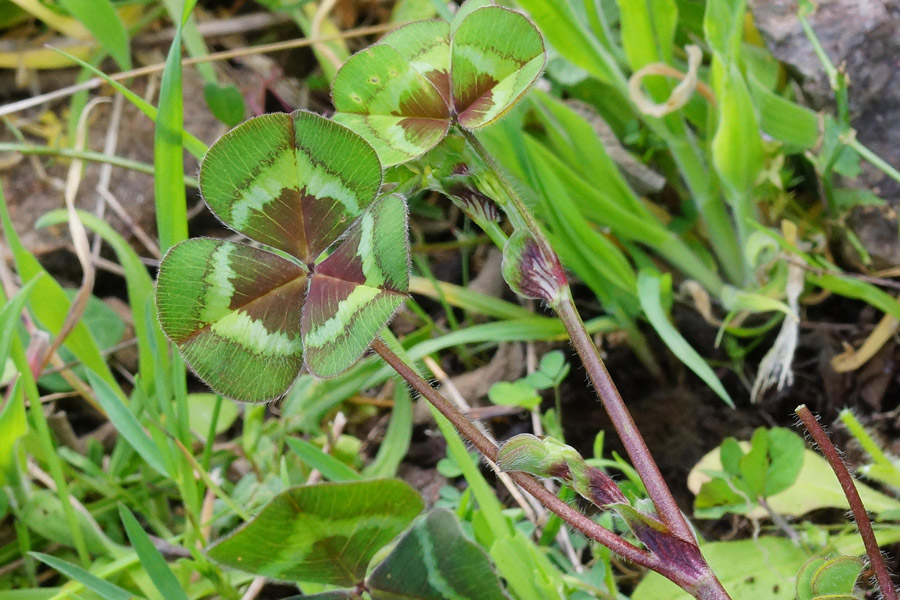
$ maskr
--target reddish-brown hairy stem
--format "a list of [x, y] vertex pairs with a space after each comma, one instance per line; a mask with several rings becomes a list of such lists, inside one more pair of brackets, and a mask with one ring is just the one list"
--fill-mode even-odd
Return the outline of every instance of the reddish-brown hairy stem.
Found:
[[[631, 562], [655, 571], [668, 578], [701, 600], [731, 600], [709, 568], [701, 577], [688, 576], [679, 565], [662, 562], [659, 557], [637, 547], [601, 526], [561, 500], [528, 474], [516, 472], [509, 474], [517, 484], [531, 494], [547, 508], [589, 538], [605, 546]], [[469, 420], [398, 356], [379, 338], [372, 343], [372, 349], [382, 357], [393, 369], [452, 423], [456, 429], [490, 461], [496, 462], [498, 447], [481, 433]]]
[[[605, 366], [583, 323], [566, 286], [559, 295], [560, 299], [553, 306], [564, 325], [573, 344], [595, 388], [595, 392], [603, 404], [627, 452], [662, 520], [675, 535], [689, 541], [695, 541], [693, 533], [673, 497]], [[465, 138], [482, 161], [494, 172], [515, 210], [546, 256], [555, 257], [555, 252], [531, 213], [507, 178], [505, 172], [471, 131], [460, 128]]]
[[865, 508], [854, 483], [853, 479], [835, 447], [815, 417], [806, 405], [801, 405], [794, 410], [808, 431], [831, 466], [837, 478], [848, 501], [854, 516], [868, 556], [883, 596], [884, 600], [898, 600], [898, 596], [890, 577]]
[[670, 491], [605, 366], [595, 345], [586, 330], [568, 291], [561, 297], [555, 308], [568, 333], [573, 346], [578, 354], [595, 389], [619, 436], [634, 467], [638, 473], [660, 517], [672, 532], [685, 540], [694, 541], [694, 535]]

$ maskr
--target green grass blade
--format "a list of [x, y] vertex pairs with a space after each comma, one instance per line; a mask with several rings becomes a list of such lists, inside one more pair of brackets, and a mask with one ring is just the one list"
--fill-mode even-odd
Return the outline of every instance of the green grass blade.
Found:
[[119, 513], [129, 539], [142, 564], [154, 585], [166, 600], [188, 600], [188, 597], [163, 556], [155, 546], [129, 509], [120, 504]]
[[324, 452], [318, 447], [311, 443], [298, 438], [287, 438], [287, 444], [300, 458], [303, 462], [316, 469], [328, 480], [334, 482], [361, 481], [363, 477], [340, 460]]
[[[80, 210], [76, 213], [86, 227], [99, 235], [114, 251], [125, 273], [126, 286], [138, 343], [139, 363], [142, 380], [150, 384], [154, 381], [157, 362], [153, 348], [165, 346], [165, 338], [159, 326], [155, 315], [148, 311], [147, 299], [153, 296], [154, 284], [146, 268], [135, 251], [107, 222], [90, 213]], [[45, 214], [35, 224], [36, 229], [66, 222], [69, 216], [66, 210], [62, 209]]]
[[9, 356], [11, 346], [16, 325], [27, 300], [37, 284], [42, 280], [44, 274], [40, 273], [30, 281], [17, 292], [16, 295], [7, 302], [0, 311], [0, 365], [5, 365], [6, 361]]
[[30, 555], [45, 563], [60, 573], [82, 584], [106, 600], [130, 600], [136, 596], [132, 593], [116, 585], [99, 578], [83, 568], [53, 556], [37, 552], [31, 552]]
[[[6, 240], [12, 253], [18, 274], [25, 283], [40, 276], [34, 291], [39, 301], [29, 301], [29, 307], [39, 323], [53, 335], [58, 335], [63, 326], [71, 304], [63, 289], [53, 278], [48, 275], [39, 262], [23, 245], [13, 226], [3, 194], [0, 188], [0, 220]], [[105, 359], [92, 335], [83, 322], [78, 322], [63, 343], [83, 365], [94, 371], [115, 390], [116, 394], [123, 398], [125, 397], [108, 366]]]
[[62, 7], [81, 22], [94, 36], [106, 50], [115, 60], [121, 70], [126, 71], [132, 68], [128, 35], [110, 0], [59, 0]]
[[165, 477], [169, 477], [169, 473], [162, 455], [157, 447], [143, 429], [135, 416], [106, 382], [89, 370], [88, 375], [89, 381], [96, 394], [98, 402], [106, 413], [110, 421], [122, 436], [152, 468]]
[[661, 292], [660, 277], [648, 271], [642, 270], [638, 276], [638, 293], [641, 306], [651, 324], [672, 352], [677, 357], [697, 375], [730, 406], [734, 406], [733, 402], [721, 382], [706, 362], [677, 330], [670, 322], [663, 308], [661, 301]]
[[474, 291], [462, 286], [419, 276], [411, 276], [410, 281], [410, 292], [428, 297], [438, 301], [442, 300], [452, 306], [483, 315], [493, 317], [497, 319], [536, 318], [537, 316], [526, 308], [500, 298]]
[[[208, 49], [193, 17], [189, 17], [182, 26], [182, 36], [186, 49], [191, 57], [200, 57], [208, 55]], [[172, 21], [177, 24], [186, 14], [190, 14], [192, 7], [188, 6], [181, 0], [164, 0], [163, 3]], [[195, 67], [206, 83], [219, 83], [212, 63], [205, 63], [198, 63]]]
[[17, 477], [15, 466], [17, 458], [15, 450], [16, 442], [27, 433], [28, 427], [25, 410], [24, 397], [21, 378], [17, 378], [11, 389], [7, 393], [7, 402], [0, 411], [0, 485], [6, 486], [16, 481]]
[[[81, 59], [54, 47], [55, 51], [63, 55], [105, 81], [124, 96], [137, 108], [153, 121], [157, 121], [158, 113], [157, 108], [123, 85], [92, 65]], [[184, 146], [195, 158], [201, 159], [207, 151], [207, 146], [201, 141], [190, 133], [182, 131]]]
[[400, 464], [407, 454], [411, 440], [413, 423], [412, 402], [409, 390], [406, 385], [396, 385], [394, 392], [394, 404], [389, 425], [376, 455], [372, 462], [363, 469], [363, 475], [371, 478], [394, 477]]
[[158, 116], [157, 115], [154, 145], [154, 159], [155, 171], [154, 186], [157, 221], [160, 249], [164, 252], [176, 243], [188, 238], [186, 197], [183, 181], [184, 170], [183, 157], [183, 101], [181, 55], [181, 28], [179, 27], [173, 40], [162, 76]]

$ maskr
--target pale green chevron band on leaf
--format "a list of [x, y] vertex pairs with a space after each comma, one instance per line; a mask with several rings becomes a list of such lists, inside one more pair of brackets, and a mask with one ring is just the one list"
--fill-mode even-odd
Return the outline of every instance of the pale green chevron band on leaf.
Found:
[[326, 377], [339, 373], [354, 363], [365, 351], [403, 302], [409, 287], [409, 273], [406, 206], [402, 198], [395, 195], [381, 196], [348, 231], [343, 241], [328, 258], [316, 265], [311, 278], [301, 323], [307, 366], [312, 374]]
[[249, 120], [226, 134], [213, 145], [201, 164], [200, 185], [207, 205], [229, 226], [253, 239], [292, 254], [304, 262], [310, 262], [336, 239], [356, 216], [373, 201], [381, 183], [381, 166], [374, 151], [365, 141], [340, 125], [309, 112], [299, 111], [291, 114], [271, 114]]
[[332, 315], [323, 322], [319, 323], [306, 334], [304, 340], [307, 348], [320, 348], [330, 344], [334, 344], [339, 338], [347, 335], [346, 329], [356, 315], [371, 304], [383, 292], [376, 288], [357, 284], [344, 299], [338, 301], [336, 309]]
[[262, 401], [272, 399], [284, 393], [298, 373], [303, 361], [300, 328], [300, 308], [307, 283], [307, 274], [303, 268], [272, 253], [228, 241], [198, 238], [181, 243], [172, 248], [161, 263], [157, 287], [157, 305], [162, 328], [179, 348], [190, 365], [210, 387], [221, 394], [247, 401]]
[[[546, 64], [546, 55], [541, 35], [527, 17], [518, 12], [497, 6], [487, 6], [474, 10], [463, 18], [451, 39], [451, 81], [454, 104], [460, 125], [468, 129], [475, 129], [489, 124], [504, 114], [531, 86]], [[501, 30], [504, 35], [495, 35]]]

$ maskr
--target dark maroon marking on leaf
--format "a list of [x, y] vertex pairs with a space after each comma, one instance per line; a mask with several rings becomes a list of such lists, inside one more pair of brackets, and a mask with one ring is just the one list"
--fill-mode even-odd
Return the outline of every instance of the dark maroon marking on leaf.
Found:
[[585, 470], [589, 483], [590, 501], [596, 505], [602, 507], [606, 507], [612, 504], [619, 503], [627, 503], [627, 499], [615, 483], [613, 479], [601, 470], [595, 467], [589, 467]]
[[450, 109], [437, 88], [430, 89], [427, 87], [414, 89], [411, 94], [400, 102], [397, 110], [392, 113], [394, 116], [415, 117], [425, 119], [448, 120], [450, 117]]
[[[345, 214], [343, 205], [339, 201], [329, 197], [317, 197], [303, 193], [302, 198], [302, 209], [304, 216], [303, 226], [306, 231], [305, 235], [309, 245], [309, 258], [306, 262], [311, 262], [334, 242], [346, 229], [350, 225], [350, 221], [358, 216]], [[361, 203], [360, 210], [365, 209], [365, 204]]]
[[[311, 276], [306, 301], [303, 308], [301, 330], [305, 336], [309, 331], [311, 324], [321, 324], [335, 316], [340, 302], [346, 299], [358, 284], [336, 278], [316, 272]], [[361, 310], [351, 316], [349, 322], [342, 324], [342, 330], [353, 336], [356, 320], [365, 316]], [[382, 289], [375, 297], [373, 301], [389, 294], [405, 295], [395, 291]]]
[[435, 69], [425, 73], [425, 76], [432, 84], [439, 93], [448, 107], [452, 105], [452, 99], [450, 79], [450, 73], [446, 70], [439, 70]]
[[568, 466], [565, 461], [561, 461], [558, 463], [550, 465], [547, 471], [547, 477], [556, 478], [566, 481], [570, 481], [572, 476]]
[[304, 208], [309, 202], [309, 198], [301, 191], [294, 188], [284, 188], [278, 197], [266, 205], [262, 211], [256, 211], [249, 217], [245, 231], [255, 240], [287, 252], [304, 262], [311, 260], [315, 255], [311, 253], [308, 242], [308, 235], [305, 228], [309, 218]]
[[483, 114], [493, 104], [491, 91], [499, 82], [490, 75], [483, 73], [478, 73], [476, 81], [472, 84], [466, 85], [461, 91], [461, 95], [454, 98], [454, 107], [458, 117], [462, 117], [464, 113], [470, 118], [476, 114]]
[[[398, 124], [406, 131], [408, 138], [413, 144], [426, 145], [426, 143], [433, 143], [433, 132], [438, 131], [441, 137], [449, 128], [449, 117], [445, 120], [438, 120], [427, 118], [417, 118], [411, 117], [400, 120]], [[422, 139], [428, 138], [427, 142]]]
[[253, 319], [259, 320], [268, 331], [273, 332], [279, 331], [293, 338], [300, 333], [300, 303], [307, 286], [307, 278], [303, 276], [288, 282], [264, 296], [247, 303], [241, 310]]

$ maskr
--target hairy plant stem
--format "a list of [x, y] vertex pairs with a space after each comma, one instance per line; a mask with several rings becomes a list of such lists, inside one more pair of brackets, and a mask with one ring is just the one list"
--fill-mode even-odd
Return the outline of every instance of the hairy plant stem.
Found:
[[890, 577], [865, 508], [854, 483], [853, 479], [835, 447], [821, 426], [806, 405], [801, 405], [794, 410], [829, 463], [838, 479], [852, 511], [882, 594], [884, 600], [898, 600], [898, 596]]
[[[662, 520], [672, 532], [687, 541], [695, 542], [694, 535], [673, 497], [619, 393], [589, 335], [567, 288], [560, 290], [560, 300], [553, 306], [564, 325], [573, 344], [595, 388], [595, 392], [603, 404], [627, 452]], [[471, 131], [460, 128], [465, 138], [482, 161], [494, 172], [512, 205], [547, 257], [556, 257], [555, 252], [533, 216], [508, 179], [505, 172]]]
[[[518, 485], [537, 499], [544, 506], [587, 537], [603, 545], [631, 562], [657, 572], [674, 582], [700, 600], [731, 600], [710, 568], [699, 577], [688, 576], [677, 564], [664, 562], [657, 556], [637, 547], [593, 521], [561, 500], [530, 475], [513, 471], [510, 476]], [[479, 431], [477, 427], [440, 394], [411, 367], [407, 364], [380, 339], [376, 339], [371, 347], [410, 385], [433, 405], [442, 415], [448, 419], [466, 440], [472, 444], [491, 462], [496, 462], [498, 449], [496, 445]]]

